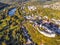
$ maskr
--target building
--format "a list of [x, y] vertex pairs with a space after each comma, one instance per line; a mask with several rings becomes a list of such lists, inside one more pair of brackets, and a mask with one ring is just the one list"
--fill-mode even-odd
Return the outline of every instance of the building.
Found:
[[34, 6], [28, 6], [28, 8], [30, 11], [38, 9]]

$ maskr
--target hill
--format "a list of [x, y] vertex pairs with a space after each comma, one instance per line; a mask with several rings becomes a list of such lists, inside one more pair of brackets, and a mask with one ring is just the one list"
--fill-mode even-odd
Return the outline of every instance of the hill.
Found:
[[47, 5], [43, 5], [43, 8], [50, 8], [56, 10], [60, 10], [60, 2], [58, 2], [51, 4]]

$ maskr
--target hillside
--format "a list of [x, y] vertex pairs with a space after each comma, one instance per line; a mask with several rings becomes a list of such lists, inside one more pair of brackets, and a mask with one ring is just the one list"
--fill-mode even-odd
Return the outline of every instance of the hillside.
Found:
[[[40, 1], [34, 0], [32, 2], [32, 0], [29, 2], [24, 3], [20, 4], [18, 4], [21, 2], [18, 1], [21, 1], [22, 2], [23, 1], [24, 2], [29, 0], [16, 0], [17, 2], [19, 2], [19, 3], [18, 3], [15, 2], [15, 0], [8, 0], [8, 1], [5, 2], [5, 3], [9, 2], [8, 5], [9, 3], [12, 4], [12, 5], [8, 6], [10, 7], [5, 8], [1, 11], [0, 12], [0, 45], [60, 45], [60, 11], [59, 10], [55, 10], [51, 8], [46, 8], [42, 7], [43, 5], [42, 4], [44, 3], [45, 6], [45, 4], [49, 4], [48, 3], [45, 3], [43, 2], [49, 1], [47, 2], [53, 1], [51, 0], [38, 0]], [[54, 1], [53, 5], [55, 5], [55, 0]], [[13, 4], [12, 2], [14, 2], [14, 3], [15, 4], [17, 5], [14, 5]], [[4, 1], [5, 0], [1, 0], [3, 3]], [[50, 4], [49, 5], [53, 4], [52, 3]], [[39, 2], [42, 1], [41, 3]], [[41, 33], [42, 32], [44, 33]], [[52, 35], [54, 36], [51, 36]]]
[[56, 10], [60, 10], [60, 2], [58, 2], [48, 5], [43, 5], [43, 8], [50, 8]]
[[29, 1], [33, 2], [31, 1], [36, 1], [42, 3], [42, 4], [46, 4], [47, 3], [48, 4], [54, 2], [59, 2], [60, 0], [0, 0], [0, 2], [5, 3], [13, 4], [11, 3], [14, 2], [20, 2], [20, 3]]

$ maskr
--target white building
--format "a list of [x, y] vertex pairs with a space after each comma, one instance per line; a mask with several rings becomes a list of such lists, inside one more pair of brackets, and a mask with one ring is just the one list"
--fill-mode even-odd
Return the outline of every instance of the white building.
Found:
[[58, 20], [57, 19], [56, 24], [60, 25], [60, 20]]
[[56, 24], [60, 25], [60, 20], [52, 19], [52, 22], [53, 20]]
[[50, 5], [44, 5], [43, 8], [50, 8]]
[[44, 31], [42, 31], [37, 28], [38, 32], [39, 32], [45, 36], [50, 37], [55, 37], [57, 35], [54, 33], [50, 33], [50, 34]]
[[36, 7], [34, 6], [28, 6], [28, 8], [31, 12], [31, 10], [36, 10]]

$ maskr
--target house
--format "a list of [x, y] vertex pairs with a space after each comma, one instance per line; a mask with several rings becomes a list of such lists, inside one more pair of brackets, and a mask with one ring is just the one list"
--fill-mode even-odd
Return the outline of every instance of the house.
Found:
[[30, 39], [27, 39], [27, 44], [28, 44], [32, 43]]
[[50, 19], [56, 23], [54, 24], [60, 25], [60, 20], [52, 19]]
[[28, 8], [30, 11], [38, 9], [34, 6], [28, 6]]
[[43, 8], [50, 8], [50, 5], [43, 5]]
[[60, 25], [60, 20], [58, 20], [57, 19], [56, 24]]

